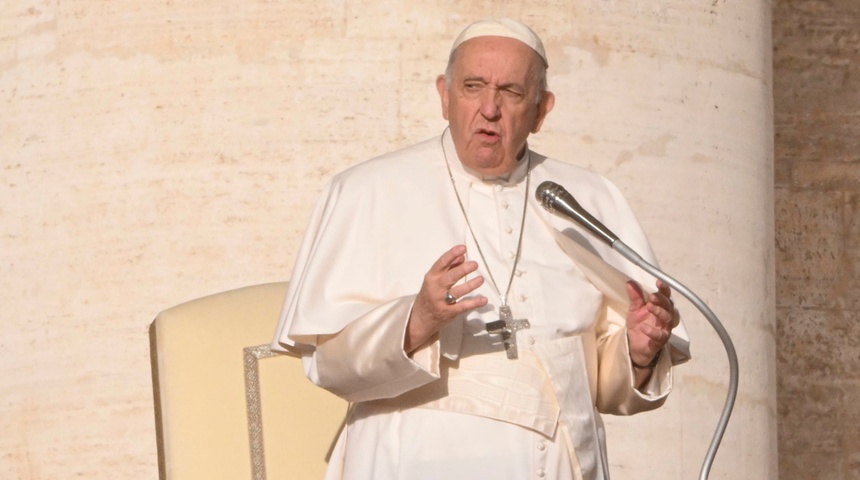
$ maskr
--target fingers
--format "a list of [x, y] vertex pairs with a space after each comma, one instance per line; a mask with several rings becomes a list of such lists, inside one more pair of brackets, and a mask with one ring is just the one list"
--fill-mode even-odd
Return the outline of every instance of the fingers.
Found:
[[483, 284], [483, 278], [479, 275], [463, 283], [458, 284], [463, 279], [478, 270], [478, 264], [474, 261], [467, 261], [465, 256], [466, 248], [462, 245], [458, 245], [445, 252], [434, 264], [425, 276], [425, 285], [429, 291], [433, 293], [434, 299], [440, 299], [447, 305], [453, 305], [448, 302], [444, 302], [449, 292], [453, 297], [458, 299], [473, 292]]
[[457, 245], [441, 255], [431, 267], [430, 272], [443, 272], [448, 270], [461, 264], [465, 261], [465, 256], [466, 248], [462, 245]]
[[671, 298], [672, 292], [670, 287], [663, 281], [658, 279], [655, 283], [657, 291], [648, 295], [652, 298], [658, 298], [668, 300], [666, 301], [671, 302]]
[[650, 325], [642, 325], [635, 330], [628, 330], [627, 334], [629, 345], [629, 351], [632, 359], [637, 363], [643, 365], [648, 364], [665, 346], [668, 342], [671, 334], [666, 330]]
[[663, 282], [658, 280], [656, 284], [657, 291], [653, 293], [646, 293], [639, 284], [633, 281], [628, 282], [626, 288], [630, 303], [628, 318], [628, 329], [637, 330], [652, 342], [654, 346], [661, 347], [667, 342], [675, 325], [675, 314], [674, 305], [671, 299], [671, 289]]
[[[440, 311], [444, 311], [445, 315], [454, 316], [483, 306], [487, 304], [488, 300], [485, 296], [481, 295], [468, 296], [481, 286], [485, 282], [483, 276], [476, 276], [463, 283], [455, 286], [446, 290], [443, 296], [443, 303], [437, 307]], [[449, 292], [457, 300], [453, 303], [448, 303], [445, 298]]]
[[671, 337], [672, 328], [676, 325], [674, 305], [671, 298], [671, 289], [663, 282], [658, 280], [656, 284], [657, 288], [656, 292], [649, 294], [643, 292], [640, 286], [629, 282], [627, 289], [631, 302], [627, 322], [631, 356], [635, 354], [639, 358], [646, 359], [651, 358], [665, 346]]
[[656, 286], [657, 286], [659, 292], [665, 296], [666, 298], [670, 298], [671, 296], [671, 288], [661, 280], [658, 279], [656, 282]]
[[[663, 309], [649, 304], [649, 315], [640, 322], [632, 326], [631, 333], [637, 333], [646, 337], [650, 350], [655, 351], [661, 349], [668, 342], [671, 337], [672, 325], [672, 315]], [[653, 306], [653, 312], [650, 310]]]
[[665, 301], [662, 304], [668, 313], [669, 317], [668, 323], [670, 327], [670, 329], [676, 327], [680, 323], [680, 319], [675, 308], [675, 304], [671, 297], [672, 293], [671, 288], [659, 279], [657, 282], [658, 292], [663, 296]]
[[424, 281], [418, 294], [412, 313], [419, 327], [431, 332], [436, 330], [462, 313], [486, 305], [487, 299], [481, 295], [468, 296], [481, 286], [485, 280], [479, 274], [463, 282], [464, 278], [475, 272], [478, 268], [477, 262], [467, 261], [465, 256], [466, 248], [462, 245], [457, 245], [444, 253], [438, 258], [424, 276]]
[[481, 286], [484, 282], [483, 276], [475, 276], [464, 283], [450, 287], [447, 291], [456, 299], [459, 299], [471, 293]]
[[674, 310], [671, 306], [667, 307], [658, 302], [653, 301], [646, 304], [647, 311], [662, 325], [671, 325], [673, 322], [674, 314]]
[[639, 284], [634, 281], [630, 280], [626, 284], [625, 288], [630, 302], [630, 309], [638, 309], [645, 305], [645, 296], [644, 292]]
[[459, 245], [450, 249], [437, 259], [427, 273], [426, 277], [432, 281], [434, 281], [446, 289], [453, 285], [464, 276], [476, 270], [477, 266], [477, 262], [467, 262], [465, 255], [465, 246]]
[[479, 295], [469, 296], [461, 298], [455, 303], [450, 305], [446, 304], [443, 308], [445, 309], [447, 314], [453, 317], [465, 312], [479, 308], [487, 304], [488, 300], [486, 297]]
[[[424, 276], [424, 280], [414, 302], [407, 325], [407, 332], [404, 347], [409, 353], [422, 344], [446, 324], [462, 313], [487, 305], [487, 298], [481, 295], [467, 296], [483, 284], [484, 279], [479, 275], [458, 284], [463, 278], [477, 270], [478, 264], [473, 261], [467, 261], [465, 256], [466, 246], [458, 245], [443, 253], [433, 264]], [[449, 293], [457, 300], [451, 304], [447, 299]]]
[[626, 292], [629, 298], [629, 312], [644, 311], [654, 316], [656, 320], [667, 324], [671, 323], [674, 316], [674, 306], [670, 298], [671, 292], [668, 286], [658, 280], [657, 286], [658, 291], [652, 294], [647, 294], [637, 282], [631, 280], [626, 283]]
[[671, 335], [670, 331], [667, 329], [652, 325], [645, 324], [641, 329], [642, 333], [644, 333], [647, 337], [655, 342], [657, 346], [662, 347], [669, 339]]
[[659, 281], [657, 282], [658, 292], [651, 295], [648, 308], [653, 315], [671, 330], [677, 324], [675, 321], [675, 309], [673, 300], [671, 298], [671, 291], [668, 286]]

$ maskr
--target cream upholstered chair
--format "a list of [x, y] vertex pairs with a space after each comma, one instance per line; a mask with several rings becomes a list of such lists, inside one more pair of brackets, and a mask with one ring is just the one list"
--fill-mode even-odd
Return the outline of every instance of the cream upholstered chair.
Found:
[[327, 455], [345, 416], [347, 405], [345, 401], [314, 385], [304, 377], [300, 358], [271, 352], [268, 345], [274, 334], [287, 283], [272, 283], [232, 290], [184, 303], [160, 313], [150, 327], [152, 366], [160, 478], [164, 480], [209, 479], [240, 480], [319, 479], [323, 477]]

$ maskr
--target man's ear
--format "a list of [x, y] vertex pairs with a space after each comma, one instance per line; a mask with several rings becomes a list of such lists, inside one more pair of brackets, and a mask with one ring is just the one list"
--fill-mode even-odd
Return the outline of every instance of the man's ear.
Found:
[[448, 90], [446, 86], [446, 80], [444, 75], [439, 75], [436, 80], [436, 87], [439, 94], [442, 108], [442, 114], [444, 119], [448, 121], [448, 103], [449, 97]]
[[552, 109], [554, 105], [554, 93], [547, 91], [543, 93], [540, 101], [537, 106], [537, 113], [531, 133], [536, 133], [539, 131], [546, 116]]

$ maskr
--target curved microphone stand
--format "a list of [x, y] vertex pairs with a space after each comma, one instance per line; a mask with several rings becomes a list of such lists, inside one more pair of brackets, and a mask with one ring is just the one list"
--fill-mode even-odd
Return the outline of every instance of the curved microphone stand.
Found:
[[570, 193], [554, 182], [545, 181], [536, 189], [536, 197], [545, 209], [565, 218], [574, 220], [629, 261], [664, 282], [687, 298], [705, 317], [715, 330], [723, 344], [728, 357], [730, 375], [727, 396], [723, 409], [700, 472], [699, 480], [706, 480], [729, 421], [737, 395], [739, 374], [738, 359], [733, 343], [728, 333], [711, 309], [694, 293], [682, 284], [645, 260], [579, 205]]

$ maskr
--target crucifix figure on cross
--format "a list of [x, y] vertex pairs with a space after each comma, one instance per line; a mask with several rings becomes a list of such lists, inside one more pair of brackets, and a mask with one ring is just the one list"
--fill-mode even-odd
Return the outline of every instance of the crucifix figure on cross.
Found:
[[518, 359], [518, 354], [516, 336], [517, 331], [530, 328], [530, 322], [526, 319], [514, 319], [510, 307], [503, 304], [500, 308], [500, 320], [487, 323], [486, 326], [487, 332], [491, 334], [500, 334], [503, 341], [508, 359]]

